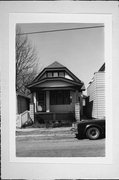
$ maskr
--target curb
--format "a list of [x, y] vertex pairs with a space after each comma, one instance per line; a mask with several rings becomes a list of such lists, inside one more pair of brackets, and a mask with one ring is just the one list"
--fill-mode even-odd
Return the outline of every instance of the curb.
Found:
[[63, 136], [68, 137], [72, 137], [76, 134], [49, 134], [45, 135], [43, 134], [37, 135], [38, 134], [34, 135], [17, 135], [16, 138], [20, 138], [29, 137], [62, 137]]

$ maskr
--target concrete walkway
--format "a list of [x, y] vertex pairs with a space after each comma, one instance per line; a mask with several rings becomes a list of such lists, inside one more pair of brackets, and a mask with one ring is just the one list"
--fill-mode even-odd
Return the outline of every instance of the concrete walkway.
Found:
[[34, 137], [43, 136], [41, 137], [45, 136], [49, 136], [51, 137], [54, 136], [61, 136], [59, 137], [63, 136], [66, 137], [66, 136], [68, 137], [74, 135], [74, 133], [71, 129], [73, 128], [71, 127], [63, 127], [58, 128], [34, 128], [18, 129], [16, 131], [16, 137], [27, 137], [25, 136], [30, 137]]
[[32, 135], [27, 134], [25, 135], [18, 135], [15, 137], [19, 138], [32, 137], [65, 137], [63, 138], [67, 137], [71, 137], [69, 138], [75, 137], [75, 134], [37, 134], [39, 135], [35, 134], [30, 134]]
[[59, 127], [57, 128], [26, 128], [16, 129], [16, 132], [25, 132], [38, 131], [42, 132], [45, 131], [55, 132], [62, 131], [68, 131], [72, 129], [72, 127]]

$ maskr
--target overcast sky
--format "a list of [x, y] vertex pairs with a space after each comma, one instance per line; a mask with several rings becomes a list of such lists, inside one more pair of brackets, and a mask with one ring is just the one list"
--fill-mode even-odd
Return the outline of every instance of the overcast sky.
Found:
[[[40, 64], [42, 68], [43, 68], [52, 63], [55, 61], [57, 61], [65, 66], [73, 72], [80, 80], [84, 81], [86, 87], [87, 89], [88, 84], [91, 80], [93, 76], [94, 72], [98, 71], [98, 70], [102, 65], [104, 62], [104, 27], [100, 27], [100, 28], [78, 29], [80, 30], [65, 31], [53, 32], [38, 34], [29, 34], [28, 37], [32, 44], [36, 49], [38, 54]], [[103, 24], [79, 24], [71, 23], [73, 24], [63, 23], [55, 23], [45, 24], [47, 23], [34, 24], [30, 23], [32, 24], [20, 24], [20, 25], [22, 32], [29, 32], [44, 31], [58, 29], [65, 29], [69, 28], [86, 27], [99, 26]], [[39, 66], [39, 70], [40, 72], [40, 68]]]

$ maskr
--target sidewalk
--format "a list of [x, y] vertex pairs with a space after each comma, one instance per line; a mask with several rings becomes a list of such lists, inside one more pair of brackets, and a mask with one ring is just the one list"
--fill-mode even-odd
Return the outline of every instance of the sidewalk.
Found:
[[25, 132], [38, 131], [42, 131], [40, 132], [44, 131], [48, 131], [52, 132], [57, 131], [55, 132], [62, 131], [66, 131], [72, 129], [72, 127], [58, 127], [56, 128], [26, 128], [16, 129], [17, 132]]
[[74, 134], [72, 130], [71, 132], [72, 127], [62, 127], [58, 128], [32, 128], [20, 129], [16, 129], [16, 136], [21, 136], [19, 137], [26, 136], [57, 136], [55, 135], [62, 136], [66, 136]]

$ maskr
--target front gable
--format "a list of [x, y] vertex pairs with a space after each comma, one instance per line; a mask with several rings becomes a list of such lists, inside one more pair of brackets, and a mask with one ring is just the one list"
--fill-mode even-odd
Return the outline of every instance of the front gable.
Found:
[[69, 86], [80, 86], [80, 88], [85, 84], [75, 76], [69, 69], [57, 62], [55, 62], [53, 63], [42, 70], [39, 74], [29, 86], [28, 84], [28, 88], [33, 87], [44, 87], [42, 86], [49, 87], [47, 86], [52, 87], [50, 86], [54, 87], [58, 86], [62, 87]]
[[59, 63], [55, 61], [55, 62], [43, 69], [39, 74], [34, 80], [33, 82], [37, 82], [45, 78], [54, 78], [61, 77], [72, 80], [72, 81], [81, 82], [69, 69]]

